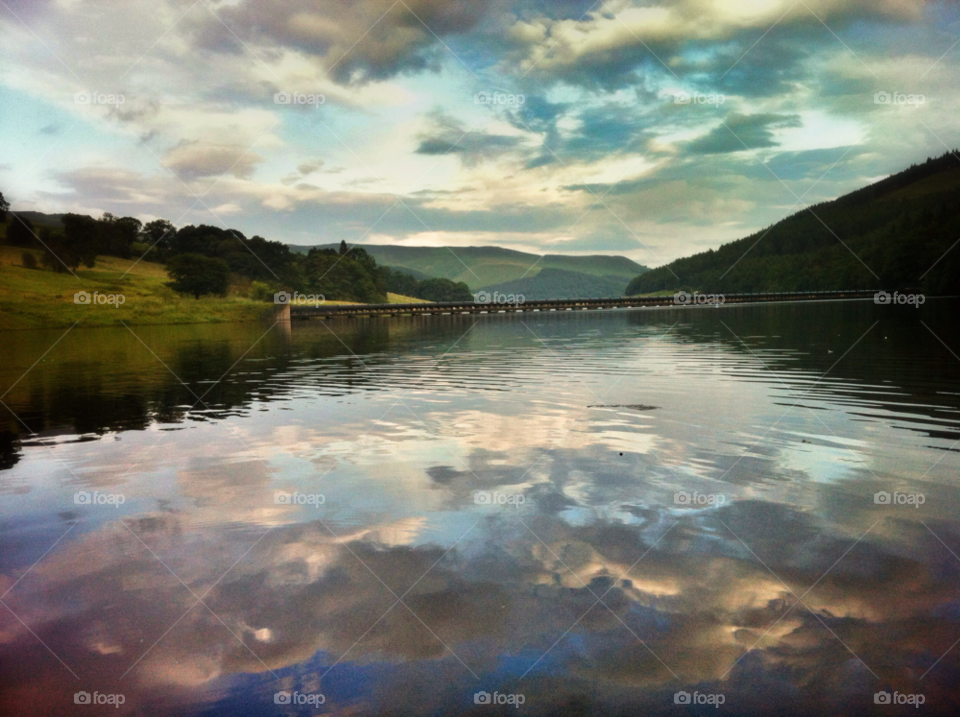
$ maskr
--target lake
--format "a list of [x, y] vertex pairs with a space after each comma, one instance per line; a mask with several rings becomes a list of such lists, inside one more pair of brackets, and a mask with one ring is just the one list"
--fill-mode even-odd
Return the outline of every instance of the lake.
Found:
[[3, 333], [0, 351], [0, 522], [0, 707], [7, 714], [377, 714], [381, 715], [896, 714], [956, 714], [960, 706], [960, 357], [956, 301], [931, 299], [919, 309], [859, 301], [685, 309], [335, 320], [278, 325], [143, 326]]

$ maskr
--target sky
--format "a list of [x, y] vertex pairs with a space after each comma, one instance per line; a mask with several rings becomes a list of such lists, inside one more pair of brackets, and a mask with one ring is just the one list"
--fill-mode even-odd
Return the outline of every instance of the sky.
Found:
[[294, 244], [340, 242], [454, 247], [492, 245], [538, 253], [621, 254], [652, 267], [747, 235], [809, 205], [831, 199], [959, 145], [960, 9], [957, 3], [908, 0], [336, 0], [0, 0], [0, 190], [15, 209], [164, 218], [178, 225], [211, 224]]

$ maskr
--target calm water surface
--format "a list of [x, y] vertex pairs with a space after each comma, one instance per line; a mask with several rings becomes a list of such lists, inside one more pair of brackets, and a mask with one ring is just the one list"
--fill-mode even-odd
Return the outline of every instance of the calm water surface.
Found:
[[[955, 301], [930, 301], [920, 310], [861, 302], [552, 315], [349, 320], [271, 328], [261, 325], [157, 327], [2, 333], [0, 339], [0, 555], [0, 710], [6, 714], [341, 714], [345, 715], [958, 714], [960, 706], [960, 530], [960, 332]], [[924, 697], [922, 707], [875, 705], [875, 692]], [[124, 701], [120, 707], [75, 705], [77, 692]]]

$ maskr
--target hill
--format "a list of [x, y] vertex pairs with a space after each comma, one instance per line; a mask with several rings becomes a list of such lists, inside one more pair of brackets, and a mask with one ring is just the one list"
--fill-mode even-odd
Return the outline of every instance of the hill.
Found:
[[629, 295], [680, 289], [717, 293], [816, 290], [874, 289], [917, 289], [933, 295], [960, 294], [960, 248], [951, 250], [960, 235], [960, 164], [957, 153], [947, 153], [829, 202], [821, 203], [800, 211], [762, 231], [712, 250], [687, 257], [637, 276], [626, 288]]
[[[603, 255], [571, 256], [546, 254], [542, 257], [535, 254], [496, 247], [411, 247], [387, 245], [363, 244], [363, 248], [380, 264], [409, 273], [419, 278], [426, 276], [449, 279], [456, 282], [464, 282], [473, 290], [535, 275], [545, 269], [556, 269], [599, 277], [622, 277], [627, 281], [649, 269], [625, 257]], [[314, 247], [290, 245], [291, 250], [303, 253]], [[337, 248], [338, 245], [325, 245], [319, 248]]]
[[[248, 321], [258, 320], [274, 306], [240, 296], [189, 298], [180, 296], [167, 286], [168, 276], [162, 265], [142, 260], [126, 273], [135, 260], [108, 256], [98, 257], [94, 269], [80, 268], [76, 273], [80, 281], [69, 273], [27, 268], [22, 265], [22, 256], [26, 251], [39, 259], [41, 252], [0, 245], [0, 330], [39, 328], [69, 327], [76, 322], [83, 327], [117, 325], [122, 321], [132, 325]], [[75, 304], [73, 295], [79, 291], [109, 295], [123, 294], [122, 305]]]
[[62, 220], [65, 214], [46, 214], [41, 212], [31, 211], [16, 211], [18, 215], [28, 220], [33, 224], [37, 226], [45, 226], [58, 229], [62, 227]]
[[624, 290], [627, 282], [623, 277], [613, 276], [601, 277], [583, 273], [551, 268], [545, 268], [536, 275], [483, 287], [491, 295], [495, 290], [502, 294], [521, 294], [528, 300], [599, 298], [616, 298], [624, 295]]

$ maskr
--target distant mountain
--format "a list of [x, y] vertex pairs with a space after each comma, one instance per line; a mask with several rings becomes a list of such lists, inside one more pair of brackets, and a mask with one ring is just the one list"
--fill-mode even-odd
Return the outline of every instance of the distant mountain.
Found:
[[28, 220], [33, 224], [39, 226], [48, 226], [54, 228], [62, 227], [62, 218], [66, 215], [62, 214], [46, 214], [41, 212], [31, 211], [16, 211], [15, 213], [21, 217]]
[[583, 273], [550, 268], [545, 268], [536, 275], [488, 286], [482, 288], [492, 295], [496, 291], [502, 294], [521, 294], [527, 300], [598, 298], [615, 298], [623, 296], [627, 281], [624, 277], [612, 276], [601, 277]]
[[[373, 256], [378, 263], [422, 278], [426, 276], [465, 282], [472, 290], [535, 275], [546, 269], [555, 269], [600, 277], [623, 277], [624, 283], [649, 269], [625, 257], [602, 255], [575, 256], [546, 254], [542, 257], [534, 254], [496, 247], [410, 247], [387, 245], [363, 244], [363, 248]], [[291, 250], [306, 253], [311, 247], [290, 245]], [[339, 244], [328, 244], [319, 248], [338, 248]]]
[[955, 248], [960, 232], [960, 155], [953, 151], [841, 197], [801, 211], [760, 232], [709, 251], [683, 258], [637, 276], [626, 288], [627, 295], [682, 289], [721, 293], [813, 290], [875, 289], [894, 290], [912, 288], [934, 295], [960, 295], [960, 247]]

